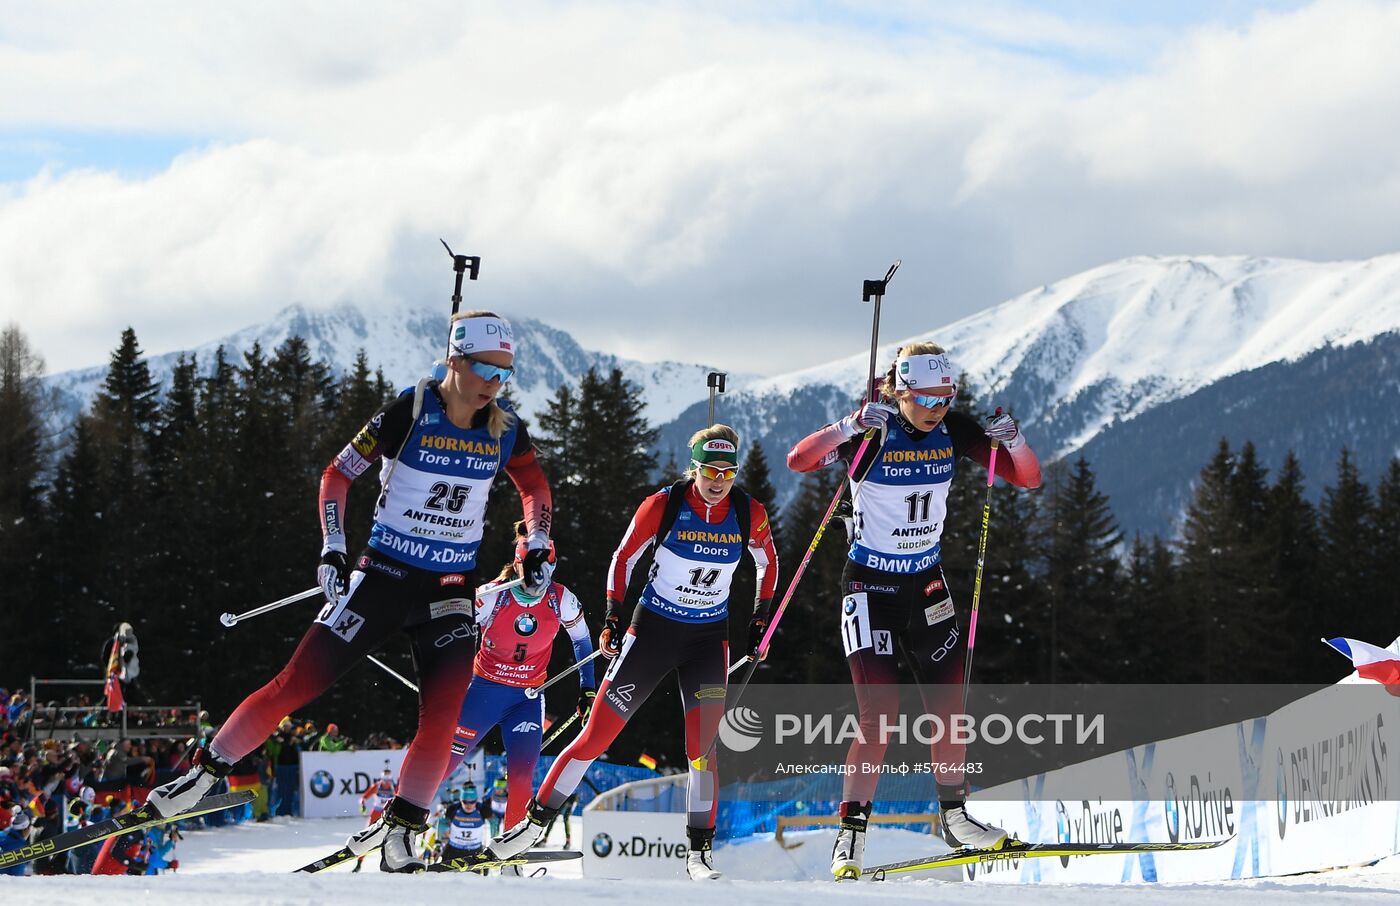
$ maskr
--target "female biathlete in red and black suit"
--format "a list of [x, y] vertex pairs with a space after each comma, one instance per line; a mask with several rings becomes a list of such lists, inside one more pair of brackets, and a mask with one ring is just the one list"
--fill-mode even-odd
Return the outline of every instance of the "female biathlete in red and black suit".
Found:
[[[579, 599], [560, 582], [550, 581], [545, 589], [532, 593], [521, 587], [482, 593], [475, 615], [482, 643], [476, 655], [471, 684], [462, 703], [452, 743], [452, 754], [444, 778], [448, 778], [497, 725], [505, 747], [508, 784], [504, 821], [507, 828], [524, 818], [540, 754], [544, 722], [544, 697], [529, 691], [544, 685], [557, 632], [567, 633], [579, 671], [578, 714], [586, 720], [595, 698], [593, 648]], [[497, 585], [523, 574], [523, 560], [528, 555], [526, 525], [517, 522], [516, 557], [496, 578]]]
[[[236, 708], [191, 772], [153, 792], [149, 801], [165, 816], [189, 810], [232, 765], [263, 742], [283, 715], [298, 711], [397, 630], [410, 635], [420, 690], [418, 727], [402, 765], [398, 792], [378, 822], [353, 836], [347, 845], [359, 856], [382, 844], [381, 870], [415, 871], [424, 869], [412, 846], [412, 834], [425, 827], [429, 808], [448, 762], [453, 728], [470, 677], [474, 650], [473, 608], [475, 563], [489, 491], [502, 467], [519, 490], [530, 535], [524, 573], [534, 588], [549, 583], [550, 490], [526, 431], [507, 401], [495, 399], [512, 372], [514, 351], [510, 323], [489, 312], [471, 312], [455, 317], [450, 327], [448, 371], [441, 382], [425, 381], [381, 409], [323, 472], [320, 499], [324, 545], [317, 576], [328, 600], [281, 672]], [[368, 546], [350, 569], [341, 522], [348, 485], [380, 460], [380, 493]]]
[[[895, 725], [899, 713], [897, 647], [905, 649], [927, 713], [941, 717], [944, 727], [961, 706], [965, 651], [961, 623], [941, 568], [940, 546], [949, 490], [957, 463], [965, 457], [987, 466], [993, 439], [1006, 451], [996, 459], [997, 474], [1014, 485], [1030, 489], [1040, 485], [1040, 464], [1009, 415], [997, 415], [985, 428], [970, 416], [950, 410], [956, 395], [955, 377], [943, 348], [929, 342], [905, 345], [884, 380], [881, 402], [868, 403], [855, 413], [804, 438], [788, 453], [789, 468], [804, 472], [856, 457], [866, 429], [879, 429], [851, 475], [854, 535], [842, 577], [842, 639], [860, 710], [861, 737], [851, 744], [843, 784], [842, 821], [832, 858], [832, 872], [839, 880], [860, 877], [867, 823], [886, 748], [879, 727]], [[945, 835], [951, 845], [996, 848], [1006, 838], [1005, 831], [973, 820], [965, 811], [964, 747], [935, 742], [932, 754]]]
[[[692, 467], [685, 480], [648, 497], [638, 509], [612, 561], [607, 594], [607, 612], [598, 645], [613, 660], [599, 688], [596, 702], [584, 730], [553, 764], [523, 819], [495, 840], [490, 848], [494, 858], [509, 858], [539, 843], [550, 820], [574, 791], [592, 761], [602, 754], [663, 677], [675, 669], [685, 710], [686, 752], [690, 765], [688, 792], [688, 874], [695, 879], [718, 878], [710, 859], [717, 802], [717, 762], [712, 751], [727, 692], [728, 648], [727, 618], [731, 579], [746, 547], [756, 564], [758, 590], [749, 635], [749, 654], [755, 654], [767, 621], [777, 577], [777, 561], [765, 508], [733, 485], [737, 470], [738, 435], [728, 426], [714, 425], [690, 438]], [[654, 563], [629, 627], [624, 632], [622, 609], [632, 569], [651, 544], [655, 544]]]

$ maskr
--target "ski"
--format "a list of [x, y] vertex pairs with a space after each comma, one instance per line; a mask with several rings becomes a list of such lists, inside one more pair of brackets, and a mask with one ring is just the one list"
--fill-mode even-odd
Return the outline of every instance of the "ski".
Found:
[[941, 855], [898, 862], [866, 868], [861, 874], [882, 881], [887, 874], [916, 871], [970, 864], [1033, 858], [1063, 857], [1207, 850], [1221, 846], [1230, 841], [1232, 837], [1224, 840], [1183, 843], [1129, 843], [1117, 844], [1027, 843], [1016, 840], [1008, 840], [1000, 850], [960, 849]]
[[[487, 870], [507, 866], [578, 859], [582, 858], [582, 853], [574, 851], [547, 851], [545, 852], [529, 852], [508, 860], [454, 860], [449, 863], [439, 863], [429, 866], [427, 870], [437, 872]], [[296, 872], [315, 873], [337, 866], [358, 858], [347, 846], [342, 848], [324, 857], [297, 869]], [[380, 847], [373, 847], [363, 854], [369, 855], [377, 851]]]
[[161, 816], [147, 804], [132, 812], [0, 854], [0, 868], [9, 868], [37, 859], [61, 853], [124, 834], [171, 822], [199, 816], [246, 804], [254, 798], [254, 792], [245, 790], [206, 797], [192, 809], [168, 818]]
[[583, 858], [580, 851], [544, 851], [542, 852], [526, 852], [509, 859], [460, 859], [437, 863], [429, 867], [429, 871], [443, 872], [448, 871], [483, 871], [512, 866], [574, 860]]
[[[334, 852], [313, 862], [296, 869], [294, 873], [313, 873], [331, 868], [357, 858], [356, 854], [347, 847], [342, 847]], [[366, 851], [365, 856], [378, 850], [377, 846]]]

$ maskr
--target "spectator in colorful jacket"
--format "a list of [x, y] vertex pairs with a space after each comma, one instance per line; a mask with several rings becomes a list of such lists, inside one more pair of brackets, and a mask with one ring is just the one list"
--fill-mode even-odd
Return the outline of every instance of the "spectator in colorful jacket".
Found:
[[346, 751], [351, 748], [349, 740], [342, 736], [336, 723], [329, 723], [324, 734], [319, 737], [315, 747], [317, 751], [332, 752]]

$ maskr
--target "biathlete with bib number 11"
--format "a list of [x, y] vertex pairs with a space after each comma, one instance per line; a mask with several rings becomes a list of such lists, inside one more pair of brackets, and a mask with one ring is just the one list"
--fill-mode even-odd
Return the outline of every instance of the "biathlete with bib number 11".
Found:
[[[526, 429], [508, 401], [497, 397], [514, 370], [515, 350], [510, 322], [488, 311], [456, 314], [450, 324], [447, 370], [441, 381], [425, 379], [380, 409], [324, 471], [319, 494], [323, 541], [318, 577], [327, 602], [278, 676], [243, 701], [185, 775], [152, 791], [149, 801], [164, 817], [191, 809], [238, 761], [268, 737], [281, 715], [298, 711], [395, 632], [409, 634], [420, 691], [418, 726], [401, 766], [399, 788], [378, 821], [352, 836], [346, 846], [356, 857], [382, 846], [381, 871], [421, 872], [426, 866], [415, 850], [413, 836], [423, 829], [450, 755], [452, 733], [469, 680], [474, 652], [473, 600], [476, 586], [474, 570], [492, 481], [502, 469], [520, 492], [528, 535], [523, 568], [528, 587], [544, 591], [550, 579], [551, 493]], [[342, 522], [348, 485], [379, 461], [381, 486], [368, 545], [351, 569]]]
[[[718, 879], [711, 860], [717, 802], [718, 778], [714, 745], [727, 694], [729, 600], [731, 580], [746, 549], [755, 561], [757, 594], [749, 633], [748, 654], [755, 656], [768, 622], [778, 569], [766, 508], [733, 484], [738, 472], [738, 434], [726, 425], [713, 425], [690, 438], [691, 467], [686, 478], [647, 497], [638, 508], [612, 561], [607, 592], [607, 612], [598, 645], [612, 660], [585, 728], [555, 761], [523, 818], [490, 844], [491, 858], [508, 859], [538, 844], [549, 822], [577, 788], [590, 764], [606, 750], [663, 677], [676, 670], [685, 711], [685, 751], [689, 761], [687, 874], [693, 879]], [[624, 630], [622, 610], [631, 573], [647, 548], [654, 545], [654, 563], [629, 626]]]
[[[840, 881], [861, 876], [866, 829], [886, 747], [879, 730], [898, 721], [898, 649], [906, 651], [926, 712], [947, 720], [962, 707], [966, 635], [941, 567], [940, 540], [945, 522], [948, 494], [957, 465], [964, 457], [988, 466], [996, 443], [1006, 454], [995, 458], [996, 474], [1017, 487], [1037, 488], [1041, 480], [1039, 462], [1010, 415], [997, 415], [985, 427], [966, 414], [950, 411], [957, 394], [956, 376], [942, 347], [928, 342], [904, 345], [885, 377], [878, 400], [869, 401], [852, 414], [805, 437], [788, 454], [788, 466], [802, 473], [840, 462], [850, 465], [867, 430], [879, 431], [850, 473], [854, 529], [842, 580], [842, 642], [859, 706], [861, 735], [850, 745], [839, 813], [842, 818], [832, 856], [832, 874]], [[994, 849], [1006, 839], [1006, 831], [981, 823], [966, 813], [965, 747], [937, 740], [931, 747], [944, 834], [950, 845]]]

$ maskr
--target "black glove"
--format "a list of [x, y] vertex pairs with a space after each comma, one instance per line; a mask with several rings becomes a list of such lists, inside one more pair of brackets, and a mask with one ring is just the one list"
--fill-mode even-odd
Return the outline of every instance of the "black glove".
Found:
[[625, 631], [622, 624], [621, 615], [618, 611], [618, 603], [609, 600], [607, 612], [604, 621], [604, 627], [600, 634], [599, 641], [599, 647], [603, 656], [610, 659], [618, 655], [621, 650]]
[[344, 594], [348, 586], [350, 567], [345, 551], [326, 547], [323, 551], [317, 573], [319, 583], [327, 600], [332, 603], [337, 603], [340, 596]]
[[591, 712], [596, 696], [596, 689], [592, 688], [580, 688], [579, 697], [577, 707], [577, 713], [582, 722], [586, 723]]
[[757, 602], [750, 622], [747, 655], [752, 659], [761, 659], [766, 658], [766, 650], [763, 654], [763, 658], [759, 658], [759, 648], [768, 626], [772, 603], [771, 599], [765, 599]]

